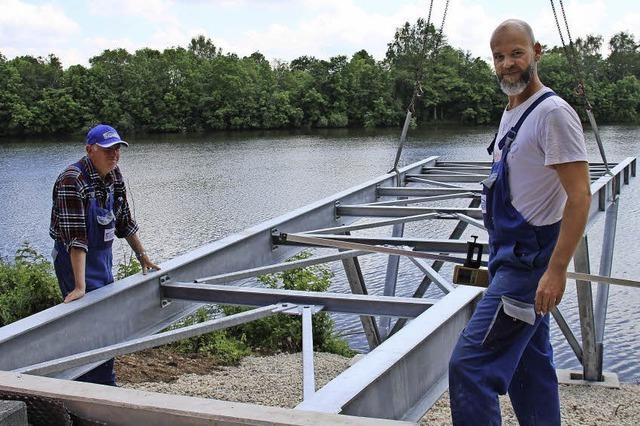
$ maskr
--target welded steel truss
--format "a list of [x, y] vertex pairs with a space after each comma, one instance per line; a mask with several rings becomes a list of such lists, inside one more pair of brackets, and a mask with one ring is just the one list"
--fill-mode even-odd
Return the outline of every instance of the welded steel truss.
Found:
[[[447, 388], [447, 362], [459, 334], [482, 294], [479, 288], [453, 285], [440, 271], [446, 262], [463, 263], [468, 244], [460, 239], [468, 226], [484, 230], [479, 207], [480, 181], [488, 176], [491, 166], [488, 162], [441, 161], [431, 157], [221, 240], [209, 244], [161, 265], [161, 271], [147, 275], [137, 275], [90, 293], [73, 304], [60, 305], [0, 329], [0, 370], [71, 379], [106, 359], [279, 313], [302, 315], [303, 332], [304, 401], [296, 408], [302, 410], [417, 421]], [[313, 370], [311, 317], [319, 310], [359, 315], [371, 352], [324, 387], [316, 391]], [[552, 313], [584, 368], [584, 379], [597, 381], [602, 374], [603, 340], [609, 284], [598, 283], [595, 309], [592, 300], [591, 286], [577, 280], [582, 346], [558, 310]], [[634, 157], [612, 165], [609, 174], [601, 163], [590, 164], [592, 199], [589, 224], [603, 214], [606, 221], [599, 275], [609, 276], [613, 255], [619, 192], [636, 173]], [[352, 294], [300, 292], [233, 285], [264, 274], [341, 260]], [[254, 310], [188, 327], [154, 334], [205, 303], [256, 306]], [[358, 258], [367, 255], [388, 255], [383, 296], [369, 296]], [[452, 229], [447, 239], [430, 239], [405, 235], [405, 224], [411, 222], [452, 220]], [[395, 297], [401, 256], [407, 257], [424, 276], [414, 287], [412, 298]], [[324, 247], [338, 252], [290, 262], [284, 262], [303, 247]], [[575, 271], [590, 274], [586, 235], [575, 257]], [[432, 300], [423, 297], [432, 282], [444, 296]], [[392, 235], [370, 236], [371, 231], [392, 225]], [[469, 201], [464, 207], [450, 206], [447, 202], [459, 204], [461, 199]], [[366, 228], [368, 236], [356, 235]]]

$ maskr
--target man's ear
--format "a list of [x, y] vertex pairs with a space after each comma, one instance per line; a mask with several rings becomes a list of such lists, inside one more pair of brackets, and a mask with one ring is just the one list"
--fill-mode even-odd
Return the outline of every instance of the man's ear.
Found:
[[534, 45], [534, 50], [535, 54], [534, 57], [536, 61], [539, 61], [541, 57], [542, 53], [542, 47], [539, 42], [536, 42]]
[[92, 145], [86, 145], [86, 148], [85, 146], [87, 154], [89, 154], [91, 151]]

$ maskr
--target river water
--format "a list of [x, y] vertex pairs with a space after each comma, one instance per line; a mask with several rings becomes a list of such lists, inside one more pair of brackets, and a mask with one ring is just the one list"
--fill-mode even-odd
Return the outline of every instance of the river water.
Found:
[[[131, 204], [141, 228], [140, 235], [153, 259], [162, 261], [340, 191], [384, 173], [391, 168], [398, 140], [398, 130], [328, 130], [304, 132], [246, 132], [180, 135], [135, 136], [129, 139], [131, 146], [123, 151], [120, 165], [127, 180]], [[49, 253], [52, 245], [48, 232], [52, 183], [66, 165], [80, 158], [84, 148], [81, 140], [2, 140], [0, 144], [0, 256], [11, 259], [22, 242], [26, 241], [43, 253]], [[640, 289], [612, 287], [606, 324], [604, 370], [615, 372], [626, 382], [640, 382]], [[443, 127], [412, 130], [400, 163], [408, 164], [434, 154], [449, 160], [488, 160], [485, 147], [493, 134], [491, 128], [460, 128]], [[640, 279], [640, 253], [638, 249], [640, 197], [640, 176], [622, 191], [612, 276]], [[610, 162], [630, 156], [640, 156], [640, 127], [604, 126], [601, 131]], [[385, 256], [362, 257], [361, 263], [369, 293], [380, 294], [384, 286]], [[357, 317], [337, 314], [335, 319], [339, 330], [356, 350], [366, 350], [366, 343]], [[552, 320], [552, 337], [557, 367], [577, 369], [579, 363]], [[404, 235], [444, 238], [449, 232], [452, 222], [435, 226], [435, 222], [408, 224]], [[404, 296], [410, 295], [422, 276], [412, 264], [403, 259], [397, 293]], [[580, 340], [574, 284], [570, 282], [560, 308]], [[603, 219], [591, 226], [589, 233], [592, 272], [598, 270]], [[334, 263], [333, 291], [347, 292], [348, 287], [340, 266]], [[598, 161], [599, 155], [592, 133], [587, 131], [587, 142], [591, 159]], [[114, 252], [116, 263], [128, 255], [124, 244], [117, 244]], [[426, 297], [442, 297], [437, 288], [431, 288]], [[444, 276], [450, 276], [450, 270], [443, 269]], [[389, 236], [391, 228], [383, 228]]]

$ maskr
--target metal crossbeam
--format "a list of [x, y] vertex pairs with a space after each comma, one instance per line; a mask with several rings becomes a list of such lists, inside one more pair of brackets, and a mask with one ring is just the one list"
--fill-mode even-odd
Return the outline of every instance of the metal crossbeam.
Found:
[[[468, 242], [455, 239], [426, 239], [403, 237], [365, 237], [348, 235], [320, 234], [284, 234], [287, 241], [300, 241], [298, 237], [303, 236], [305, 240], [311, 242], [315, 239], [320, 239], [356, 243], [370, 245], [408, 246], [417, 251], [439, 253], [467, 253], [468, 246]], [[488, 242], [479, 240], [478, 244], [481, 244], [485, 253], [488, 253]]]
[[477, 302], [481, 298], [482, 289], [476, 287], [458, 286], [454, 291], [448, 294], [436, 305], [414, 320], [367, 355], [365, 360], [356, 363], [295, 408], [299, 410], [393, 419], [418, 421], [447, 388], [448, 364], [450, 355], [461, 331], [471, 316]]
[[313, 339], [312, 316], [313, 312], [311, 306], [302, 306], [302, 340], [303, 362], [303, 400], [309, 399], [315, 392], [315, 377], [313, 353]]
[[461, 213], [476, 219], [482, 219], [482, 214], [480, 208], [463, 208], [441, 207], [418, 207], [378, 206], [342, 205], [337, 207], [337, 215], [342, 216], [375, 217], [392, 217], [409, 216], [436, 212], [448, 214]]
[[394, 219], [384, 220], [361, 224], [349, 225], [327, 228], [305, 231], [305, 233], [317, 234], [332, 233], [336, 234], [359, 230], [375, 228], [402, 223], [438, 218], [439, 214], [437, 213], [427, 213], [418, 215], [402, 217]]
[[120, 355], [136, 352], [219, 330], [227, 328], [270, 316], [281, 310], [288, 308], [287, 306], [273, 304], [252, 310], [221, 318], [216, 319], [193, 325], [104, 347], [33, 365], [16, 369], [13, 372], [29, 374], [44, 375], [98, 361], [102, 361]]
[[462, 183], [479, 182], [488, 177], [488, 174], [468, 174], [470, 175], [462, 174], [410, 174], [406, 175], [406, 179], [425, 179], [436, 182], [451, 182]]
[[424, 274], [446, 294], [447, 294], [454, 290], [455, 288], [451, 283], [443, 278], [437, 271], [420, 259], [413, 258], [409, 258]]
[[479, 196], [471, 192], [461, 192], [457, 193], [432, 196], [415, 198], [396, 200], [382, 201], [370, 203], [365, 204], [368, 206], [397, 206], [410, 204], [421, 203], [454, 199], [469, 198]]
[[276, 273], [298, 268], [302, 268], [320, 264], [371, 254], [367, 252], [354, 250], [340, 252], [336, 254], [321, 256], [275, 264], [246, 270], [196, 279], [194, 282], [199, 283], [217, 284], [236, 281], [257, 276]]
[[408, 182], [417, 182], [429, 184], [435, 186], [443, 187], [448, 188], [462, 188], [458, 185], [444, 182], [435, 180], [428, 179], [417, 177], [409, 177], [405, 179]]
[[479, 194], [483, 191], [479, 184], [477, 187], [467, 187], [445, 188], [435, 188], [413, 187], [381, 187], [377, 188], [377, 196], [430, 196], [452, 194], [456, 194], [462, 192], [471, 192], [475, 194]]
[[323, 305], [326, 311], [370, 315], [383, 315], [410, 318], [415, 318], [438, 301], [433, 299], [421, 299], [363, 295], [288, 290], [265, 288], [225, 286], [203, 284], [167, 282], [161, 285], [163, 296], [168, 299], [176, 299], [225, 304], [253, 306], [264, 306], [279, 303], [290, 303], [300, 305]]

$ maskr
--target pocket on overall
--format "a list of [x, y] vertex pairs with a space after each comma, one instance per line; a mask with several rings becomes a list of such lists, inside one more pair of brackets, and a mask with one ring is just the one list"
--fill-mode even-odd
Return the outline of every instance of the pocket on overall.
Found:
[[115, 216], [112, 210], [99, 208], [97, 210], [96, 220], [98, 224], [97, 228], [100, 233], [99, 240], [103, 243], [109, 244], [111, 242], [115, 239]]
[[516, 240], [513, 247], [513, 254], [516, 260], [521, 264], [527, 268], [532, 269], [536, 268], [536, 260], [540, 253], [540, 248], [538, 244], [534, 233], [534, 238], [527, 238], [525, 243], [525, 240]]
[[504, 345], [508, 345], [512, 339], [516, 337], [519, 333], [527, 327], [534, 325], [536, 317], [534, 305], [516, 300], [506, 296], [502, 296], [492, 321], [482, 341], [482, 345], [491, 349], [498, 349]]

